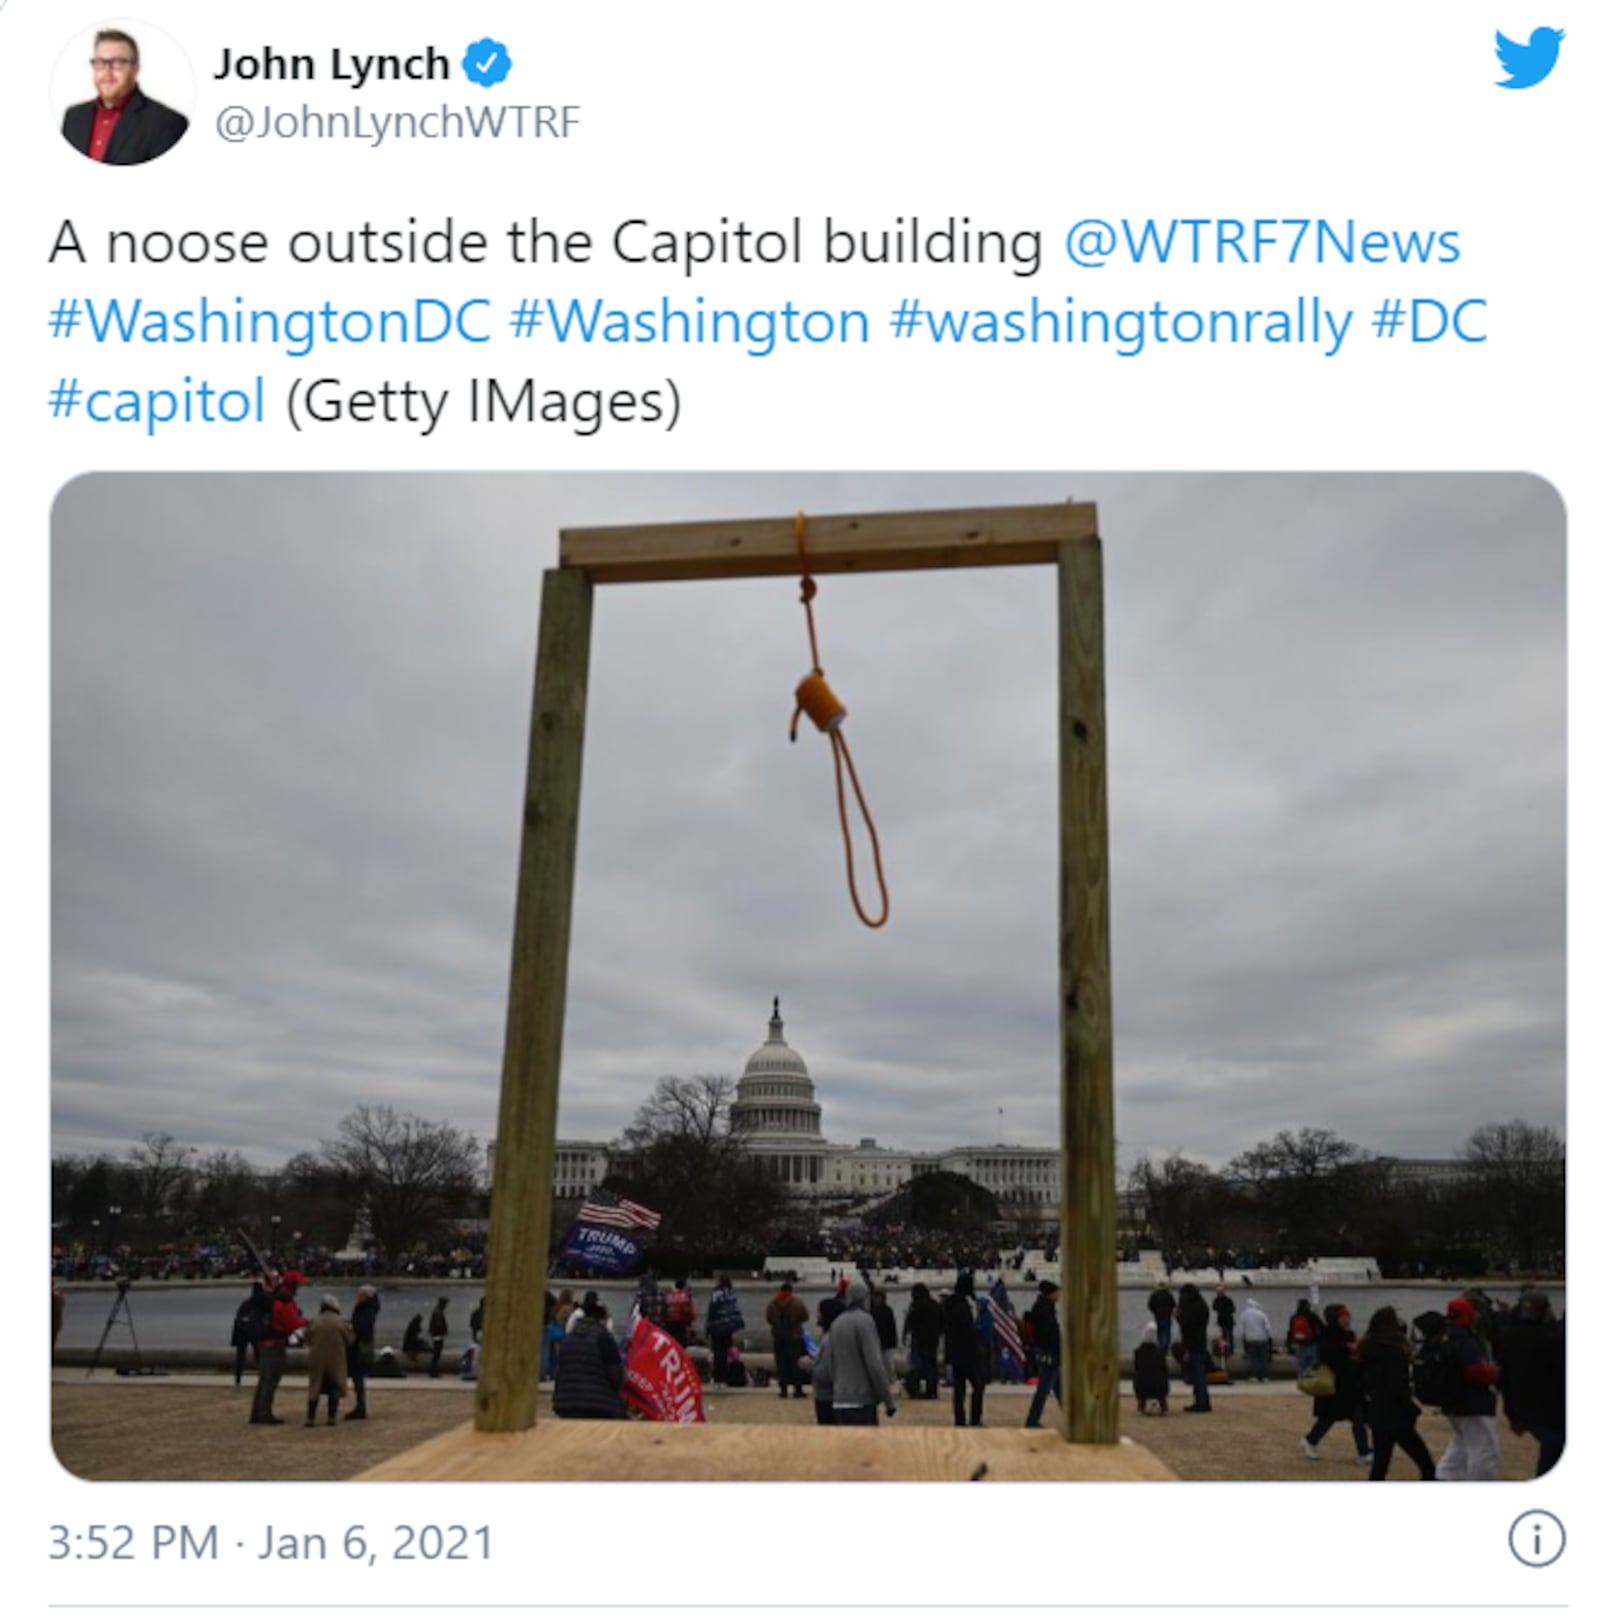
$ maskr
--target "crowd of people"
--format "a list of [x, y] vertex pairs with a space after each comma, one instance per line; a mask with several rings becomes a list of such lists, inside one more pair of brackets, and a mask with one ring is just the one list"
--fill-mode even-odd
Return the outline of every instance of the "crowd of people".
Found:
[[[167, 1244], [146, 1255], [128, 1245], [57, 1246], [52, 1250], [51, 1275], [65, 1282], [105, 1282], [123, 1279], [164, 1283], [180, 1281], [220, 1281], [249, 1278], [259, 1269], [256, 1250], [234, 1237], [201, 1243]], [[486, 1233], [465, 1229], [447, 1246], [408, 1249], [391, 1258], [375, 1246], [355, 1253], [339, 1252], [295, 1238], [280, 1238], [270, 1249], [277, 1268], [294, 1270], [307, 1279], [365, 1279], [369, 1277], [480, 1280], [487, 1276]]]
[[[1318, 1461], [1323, 1440], [1339, 1425], [1349, 1424], [1356, 1455], [1374, 1481], [1385, 1480], [1397, 1450], [1409, 1457], [1423, 1480], [1493, 1480], [1500, 1474], [1499, 1413], [1514, 1433], [1530, 1435], [1538, 1445], [1537, 1475], [1552, 1469], [1564, 1448], [1566, 1391], [1565, 1325], [1544, 1292], [1526, 1290], [1515, 1304], [1492, 1301], [1482, 1290], [1471, 1290], [1407, 1324], [1392, 1305], [1376, 1309], [1359, 1335], [1346, 1305], [1334, 1303], [1321, 1310], [1301, 1297], [1284, 1331], [1282, 1351], [1294, 1360], [1297, 1387], [1312, 1400], [1312, 1422], [1299, 1443], [1308, 1459]], [[1169, 1359], [1191, 1388], [1186, 1413], [1209, 1413], [1212, 1384], [1228, 1377], [1228, 1362], [1242, 1344], [1247, 1378], [1266, 1382], [1276, 1347], [1271, 1320], [1252, 1297], [1241, 1312], [1221, 1285], [1209, 1305], [1195, 1284], [1183, 1284], [1175, 1296], [1164, 1282], [1148, 1298], [1149, 1319], [1134, 1357], [1134, 1390], [1139, 1412], [1169, 1413]], [[1425, 1408], [1437, 1410], [1449, 1424], [1450, 1442], [1437, 1463], [1416, 1428]]]
[[[1536, 1441], [1541, 1476], [1560, 1459], [1565, 1439], [1565, 1324], [1544, 1293], [1529, 1289], [1513, 1304], [1471, 1290], [1407, 1324], [1391, 1305], [1377, 1308], [1359, 1333], [1346, 1306], [1302, 1297], [1280, 1332], [1254, 1296], [1239, 1306], [1224, 1285], [1208, 1299], [1195, 1284], [1160, 1284], [1147, 1300], [1149, 1318], [1133, 1355], [1133, 1389], [1139, 1412], [1166, 1414], [1175, 1379], [1189, 1386], [1188, 1413], [1209, 1413], [1212, 1386], [1229, 1379], [1271, 1381], [1275, 1355], [1292, 1359], [1296, 1385], [1311, 1401], [1311, 1420], [1299, 1446], [1313, 1462], [1334, 1430], [1348, 1424], [1356, 1457], [1379, 1482], [1402, 1453], [1423, 1480], [1493, 1480], [1501, 1469], [1497, 1416]], [[1032, 1306], [1016, 1317], [998, 1279], [981, 1294], [969, 1269], [942, 1298], [919, 1281], [898, 1320], [880, 1283], [837, 1277], [814, 1311], [789, 1282], [781, 1283], [765, 1305], [779, 1399], [811, 1397], [819, 1425], [875, 1425], [902, 1400], [935, 1401], [946, 1385], [955, 1427], [983, 1427], [985, 1390], [1003, 1373], [1034, 1388], [1024, 1426], [1041, 1427], [1052, 1395], [1059, 1404], [1062, 1346], [1056, 1283], [1040, 1281]], [[619, 1333], [599, 1292], [545, 1294], [540, 1377], [554, 1383], [554, 1413], [570, 1419], [622, 1417], [627, 1342], [637, 1321], [650, 1321], [683, 1347], [708, 1346], [714, 1390], [766, 1384], [766, 1372], [751, 1377], [738, 1342], [747, 1320], [733, 1279], [721, 1274], [705, 1305], [704, 1319], [686, 1278], [666, 1287], [648, 1273], [639, 1282], [626, 1331]], [[234, 1383], [241, 1386], [253, 1356], [257, 1374], [249, 1419], [255, 1425], [284, 1424], [274, 1407], [291, 1345], [308, 1350], [305, 1426], [337, 1424], [343, 1402], [354, 1396], [345, 1420], [367, 1419], [369, 1377], [406, 1374], [402, 1360], [378, 1341], [379, 1292], [369, 1283], [356, 1290], [348, 1313], [332, 1291], [309, 1317], [299, 1300], [307, 1276], [289, 1268], [257, 1280], [233, 1317]], [[406, 1325], [399, 1352], [412, 1368], [439, 1378], [450, 1328], [448, 1297]], [[1436, 1462], [1417, 1426], [1425, 1408], [1438, 1411], [1450, 1427], [1449, 1445]], [[473, 1376], [484, 1327], [481, 1300], [469, 1318], [470, 1343], [460, 1373]], [[904, 1360], [904, 1382], [896, 1379], [896, 1351]]]
[[[347, 1316], [337, 1293], [323, 1293], [315, 1316], [308, 1318], [299, 1300], [308, 1278], [298, 1269], [286, 1269], [254, 1280], [249, 1296], [236, 1308], [231, 1331], [234, 1385], [241, 1386], [252, 1362], [257, 1374], [248, 1421], [256, 1426], [285, 1424], [274, 1408], [291, 1347], [306, 1348], [308, 1375], [305, 1426], [314, 1426], [320, 1403], [326, 1402], [326, 1425], [337, 1425], [341, 1403], [353, 1394], [355, 1403], [344, 1419], [358, 1422], [368, 1418], [368, 1379], [374, 1376], [401, 1376], [425, 1365], [429, 1378], [440, 1379], [449, 1330], [448, 1298], [439, 1296], [428, 1318], [416, 1313], [403, 1329], [400, 1352], [378, 1345], [378, 1320], [383, 1304], [377, 1288], [368, 1282], [356, 1290]], [[470, 1316], [472, 1344], [463, 1360], [469, 1371], [482, 1328], [482, 1302]]]

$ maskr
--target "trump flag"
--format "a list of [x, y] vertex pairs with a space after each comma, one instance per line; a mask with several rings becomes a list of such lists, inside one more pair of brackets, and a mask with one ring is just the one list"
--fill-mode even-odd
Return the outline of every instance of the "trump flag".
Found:
[[693, 1361], [677, 1340], [649, 1321], [641, 1318], [635, 1323], [626, 1354], [623, 1396], [627, 1406], [646, 1420], [676, 1424], [705, 1422], [701, 1382]]

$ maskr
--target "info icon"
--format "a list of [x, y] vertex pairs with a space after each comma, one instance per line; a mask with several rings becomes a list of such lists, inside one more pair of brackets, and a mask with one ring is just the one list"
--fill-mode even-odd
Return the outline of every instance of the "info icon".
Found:
[[1511, 1525], [1509, 1541], [1513, 1555], [1524, 1565], [1535, 1568], [1549, 1566], [1562, 1555], [1566, 1541], [1566, 1531], [1558, 1518], [1548, 1511], [1534, 1510], [1520, 1515]]

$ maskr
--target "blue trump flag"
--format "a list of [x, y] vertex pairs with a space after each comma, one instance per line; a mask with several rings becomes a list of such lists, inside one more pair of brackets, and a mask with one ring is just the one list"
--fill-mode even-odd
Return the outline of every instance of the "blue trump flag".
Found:
[[623, 1274], [635, 1272], [642, 1254], [639, 1246], [627, 1236], [612, 1229], [574, 1223], [564, 1242], [560, 1257], [561, 1263], [575, 1263], [601, 1274]]

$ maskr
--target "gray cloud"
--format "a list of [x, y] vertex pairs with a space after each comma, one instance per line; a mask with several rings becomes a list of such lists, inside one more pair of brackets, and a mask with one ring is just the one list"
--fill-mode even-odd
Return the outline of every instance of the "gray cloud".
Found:
[[[1324, 1124], [1378, 1150], [1446, 1154], [1478, 1122], [1519, 1114], [1558, 1123], [1565, 1107], [1565, 527], [1558, 497], [1539, 481], [1515, 476], [155, 476], [79, 480], [57, 502], [53, 566], [54, 1118], [60, 1149], [120, 1148], [147, 1127], [273, 1159], [316, 1142], [357, 1102], [383, 1100], [493, 1133], [539, 584], [563, 524], [1096, 499], [1106, 543], [1118, 1131], [1124, 1159], [1149, 1149], [1220, 1158], [1285, 1125]], [[777, 991], [819, 1086], [828, 1132], [922, 1148], [992, 1139], [1056, 1141], [1055, 599], [1048, 569], [824, 579], [818, 604], [825, 665], [851, 711], [849, 734], [884, 841], [895, 916], [885, 933], [861, 930], [845, 897], [830, 756], [813, 732], [787, 742], [792, 687], [809, 662], [795, 590], [787, 581], [602, 589], [597, 606], [561, 1125], [568, 1135], [610, 1136], [663, 1071], [738, 1071]]]

